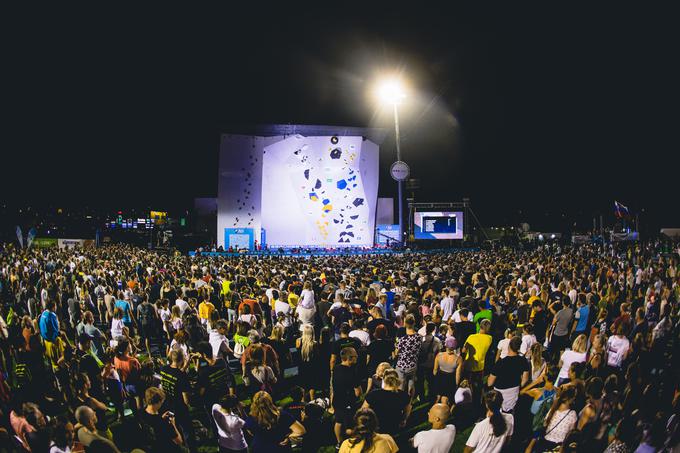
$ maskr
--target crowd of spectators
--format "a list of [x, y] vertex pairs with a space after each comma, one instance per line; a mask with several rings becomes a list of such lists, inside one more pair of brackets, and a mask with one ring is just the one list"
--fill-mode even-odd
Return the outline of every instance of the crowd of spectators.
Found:
[[210, 447], [221, 452], [333, 451], [377, 453], [403, 451], [448, 452], [457, 447], [476, 452], [524, 451], [633, 452], [680, 451], [680, 333], [678, 311], [680, 296], [680, 260], [677, 253], [662, 253], [659, 242], [535, 249], [311, 257], [247, 256], [231, 257], [185, 256], [121, 246], [68, 250], [24, 250], [0, 244], [0, 451], [41, 452], [194, 451]]

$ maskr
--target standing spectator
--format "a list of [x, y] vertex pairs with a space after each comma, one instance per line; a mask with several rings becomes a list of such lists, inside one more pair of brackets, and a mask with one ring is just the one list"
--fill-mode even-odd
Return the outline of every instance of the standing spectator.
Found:
[[315, 398], [315, 390], [319, 384], [314, 380], [318, 379], [319, 364], [321, 360], [318, 343], [315, 339], [313, 326], [309, 324], [303, 324], [302, 329], [302, 336], [296, 340], [296, 347], [300, 352], [299, 376], [300, 386], [309, 394], [309, 402]]
[[230, 395], [222, 398], [219, 403], [213, 404], [211, 413], [218, 432], [218, 445], [220, 453], [246, 453], [248, 446], [242, 430], [245, 425], [245, 421], [240, 415], [240, 403], [235, 396]]
[[582, 334], [575, 339], [570, 350], [565, 350], [560, 357], [560, 367], [561, 367], [559, 375], [558, 386], [568, 379], [568, 373], [572, 363], [581, 362], [585, 362], [587, 357], [586, 351], [587, 345], [587, 340], [586, 336]]
[[445, 351], [439, 353], [435, 358], [433, 371], [434, 379], [434, 391], [437, 397], [436, 402], [448, 405], [452, 404], [456, 389], [461, 380], [463, 368], [463, 363], [461, 355], [457, 352], [457, 340], [453, 337], [448, 337], [445, 341]]
[[620, 371], [623, 363], [627, 356], [630, 350], [630, 342], [624, 333], [626, 328], [624, 323], [620, 323], [616, 328], [615, 334], [610, 337], [607, 341], [607, 365], [615, 371]]
[[480, 332], [469, 336], [463, 348], [463, 353], [465, 357], [466, 372], [467, 378], [473, 387], [473, 393], [478, 393], [481, 387], [486, 356], [492, 342], [492, 337], [488, 333], [491, 327], [491, 322], [487, 319], [483, 319], [480, 324]]
[[305, 433], [304, 426], [288, 413], [276, 407], [270, 395], [266, 392], [262, 391], [256, 393], [253, 397], [250, 409], [250, 415], [246, 418], [244, 428], [251, 433], [253, 437], [251, 447], [252, 453], [268, 453], [287, 452], [291, 451], [290, 442], [292, 438], [302, 437]]
[[573, 311], [570, 307], [568, 298], [563, 299], [565, 300], [555, 302], [554, 304], [549, 307], [554, 316], [551, 327], [553, 330], [550, 342], [550, 352], [553, 358], [558, 357], [561, 352], [568, 344], [569, 326], [573, 317]]
[[530, 373], [530, 369], [528, 361], [518, 353], [522, 342], [520, 337], [513, 337], [509, 344], [508, 355], [504, 358], [496, 362], [487, 381], [487, 386], [492, 387], [502, 395], [503, 399], [502, 410], [507, 413], [512, 412], [519, 396], [520, 387], [524, 386], [529, 381]]
[[574, 339], [578, 336], [582, 334], [588, 335], [587, 331], [589, 326], [590, 307], [586, 302], [586, 298], [585, 294], [581, 294], [578, 298], [576, 305], [576, 310], [574, 314], [575, 321], [573, 324], [571, 332], [571, 338]]
[[572, 385], [568, 385], [559, 389], [557, 395], [545, 420], [545, 433], [537, 439], [533, 439], [527, 450], [539, 452], [551, 451], [562, 444], [562, 443], [575, 426], [578, 418], [576, 412], [572, 407], [576, 398], [576, 388]]
[[403, 388], [408, 391], [409, 395], [413, 396], [418, 362], [418, 357], [422, 341], [422, 337], [415, 331], [415, 319], [413, 315], [409, 313], [404, 320], [405, 328], [405, 334], [397, 339], [396, 347], [397, 355], [396, 369], [402, 382]]
[[311, 281], [308, 280], [304, 283], [299, 302], [296, 308], [297, 316], [301, 323], [306, 324], [313, 324], [316, 310], [314, 291], [312, 289]]
[[374, 390], [367, 394], [362, 408], [370, 408], [375, 412], [382, 431], [387, 434], [394, 435], [398, 433], [400, 428], [404, 427], [411, 411], [410, 399], [407, 393], [402, 390], [398, 375], [392, 369], [391, 372], [386, 372], [383, 379], [382, 387]]
[[340, 353], [341, 363], [332, 369], [332, 385], [333, 391], [332, 404], [334, 411], [335, 422], [334, 429], [338, 447], [344, 438], [344, 428], [350, 425], [353, 415], [358, 403], [358, 399], [361, 394], [361, 382], [357, 372], [356, 364], [358, 356], [356, 350], [352, 347], [345, 347]]
[[158, 451], [181, 452], [182, 437], [176, 425], [175, 416], [172, 412], [168, 411], [160, 412], [165, 400], [165, 394], [163, 390], [155, 387], [149, 387], [145, 393], [145, 399], [146, 407], [141, 417], [142, 423], [150, 429], [153, 435], [149, 440], [149, 451]]
[[394, 340], [386, 340], [387, 330], [384, 325], [381, 324], [376, 326], [374, 333], [374, 339], [368, 347], [367, 352], [368, 367], [367, 370], [369, 376], [373, 375], [378, 364], [390, 361], [394, 351]]

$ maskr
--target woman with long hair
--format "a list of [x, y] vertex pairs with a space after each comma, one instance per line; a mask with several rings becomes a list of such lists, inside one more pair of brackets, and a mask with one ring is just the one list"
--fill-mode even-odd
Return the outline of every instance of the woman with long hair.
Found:
[[539, 343], [534, 343], [529, 350], [528, 356], [531, 368], [531, 382], [537, 381], [545, 371], [547, 367], [547, 363], [543, 357], [544, 347]]
[[302, 437], [305, 433], [305, 427], [289, 413], [277, 407], [268, 392], [260, 391], [253, 396], [250, 408], [250, 414], [246, 419], [244, 428], [252, 434], [253, 438], [251, 445], [253, 453], [287, 452], [291, 451], [290, 439]]
[[372, 308], [378, 301], [378, 300], [375, 289], [370, 287], [369, 287], [367, 291], [365, 301], [367, 305], [367, 307]]
[[465, 453], [478, 452], [495, 452], [500, 451], [513, 434], [514, 424], [513, 416], [501, 412], [503, 400], [502, 394], [494, 389], [484, 394], [483, 400], [486, 410], [486, 418], [476, 424], [466, 442]]
[[303, 324], [302, 329], [302, 336], [296, 340], [296, 347], [300, 352], [299, 381], [299, 385], [307, 391], [309, 396], [309, 402], [315, 398], [315, 381], [317, 379], [316, 371], [320, 362], [320, 355], [318, 349], [318, 344], [315, 339], [314, 330], [312, 324]]
[[340, 453], [394, 453], [398, 451], [396, 443], [390, 435], [377, 433], [378, 425], [378, 420], [374, 411], [369, 408], [364, 408], [357, 411], [354, 417], [354, 426], [348, 439], [344, 440], [340, 447]]
[[277, 382], [276, 376], [272, 368], [265, 363], [265, 355], [263, 347], [257, 343], [253, 347], [250, 353], [250, 358], [247, 369], [247, 380], [244, 376], [244, 381], [246, 382], [251, 394], [265, 390], [271, 392], [274, 386]]
[[304, 283], [299, 302], [296, 308], [296, 313], [299, 320], [302, 324], [313, 324], [316, 312], [315, 297], [311, 281], [307, 280]]
[[569, 378], [568, 374], [572, 363], [579, 362], [585, 362], [587, 354], [586, 352], [587, 348], [587, 338], [585, 334], [581, 334], [573, 341], [571, 350], [565, 350], [562, 354], [560, 360], [560, 369], [558, 386]]
[[576, 411], [572, 407], [577, 395], [577, 391], [576, 386], [569, 384], [558, 389], [558, 393], [546, 418], [544, 423], [545, 431], [537, 440], [533, 439], [527, 448], [527, 452], [541, 452], [552, 451], [564, 441], [567, 436], [576, 426], [578, 418]]
[[292, 361], [292, 359], [289, 346], [286, 341], [284, 328], [278, 324], [272, 327], [270, 336], [266, 341], [275, 351], [279, 360], [279, 365], [280, 369], [285, 369], [289, 367]]

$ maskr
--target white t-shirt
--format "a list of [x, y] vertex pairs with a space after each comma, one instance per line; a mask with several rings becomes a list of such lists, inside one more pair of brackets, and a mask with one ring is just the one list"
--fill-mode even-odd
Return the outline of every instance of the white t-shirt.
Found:
[[209, 331], [209, 342], [212, 348], [213, 354], [213, 358], [220, 358], [226, 355], [228, 348], [228, 340], [226, 336], [220, 334], [217, 329], [213, 329]]
[[513, 434], [514, 421], [513, 416], [509, 414], [501, 413], [506, 422], [506, 431], [499, 437], [494, 436], [493, 432], [493, 428], [488, 417], [476, 424], [470, 436], [466, 442], [466, 446], [474, 448], [473, 452], [488, 453], [499, 453], [504, 445], [506, 439]]
[[[453, 314], [452, 317], [455, 323], [463, 322], [460, 314], [460, 310], [456, 310]], [[474, 316], [470, 311], [468, 314], [468, 321], [473, 321], [474, 317]]]
[[234, 414], [227, 414], [222, 411], [220, 404], [213, 404], [212, 409], [212, 415], [218, 431], [218, 445], [223, 448], [236, 451], [248, 448], [242, 429], [245, 424], [244, 420]]
[[454, 299], [447, 296], [441, 300], [440, 305], [442, 309], [442, 320], [447, 321], [452, 316], [454, 309]]
[[620, 367], [624, 357], [628, 350], [630, 346], [629, 340], [625, 337], [619, 337], [614, 335], [610, 337], [607, 341], [607, 365], [614, 367]]
[[188, 302], [187, 302], [182, 299], [177, 299], [175, 303], [175, 305], [179, 307], [180, 309], [180, 315], [183, 315], [185, 311], [189, 306]]
[[561, 357], [562, 365], [558, 377], [564, 379], [568, 378], [569, 369], [572, 363], [577, 362], [586, 362], [586, 353], [580, 353], [570, 350], [565, 350]]
[[444, 429], [432, 429], [425, 431], [418, 432], [413, 439], [413, 445], [417, 448], [419, 453], [448, 453], [454, 441], [456, 433], [455, 425], [447, 425]]
[[290, 324], [290, 320], [288, 315], [292, 314], [291, 313], [291, 308], [289, 304], [280, 300], [276, 300], [274, 308], [276, 314], [281, 313], [285, 314], [287, 316], [284, 318], [283, 325], [287, 328]]
[[166, 323], [171, 321], [171, 312], [169, 309], [165, 309], [161, 308], [159, 311], [159, 315], [162, 322], [162, 326], [164, 331], [167, 333], [167, 327]]
[[505, 338], [505, 339], [499, 341], [497, 347], [500, 351], [500, 355], [499, 358], [502, 359], [506, 357], [507, 356], [509, 347], [510, 339]]
[[116, 339], [119, 337], [123, 336], [123, 331], [124, 323], [122, 319], [115, 319], [115, 317], [112, 321], [111, 326], [111, 337], [112, 339]]
[[351, 338], [356, 338], [360, 340], [364, 346], [368, 346], [370, 343], [370, 335], [368, 332], [358, 329], [351, 331], [348, 336]]
[[299, 306], [300, 306], [307, 309], [311, 309], [315, 307], [314, 292], [311, 290], [304, 289], [306, 290], [302, 290], [300, 297]]
[[533, 344], [537, 343], [537, 339], [536, 339], [535, 335], [531, 334], [532, 335], [523, 335], [522, 338], [522, 342], [520, 348], [520, 354], [526, 356], [527, 353], [533, 345]]
[[459, 404], [470, 403], [472, 400], [472, 394], [470, 388], [458, 387], [455, 393], [454, 398], [454, 402], [457, 406]]

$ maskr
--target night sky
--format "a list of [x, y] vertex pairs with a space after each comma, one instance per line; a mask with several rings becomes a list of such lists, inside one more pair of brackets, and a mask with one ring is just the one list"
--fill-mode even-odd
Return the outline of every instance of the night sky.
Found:
[[[236, 132], [241, 125], [276, 123], [392, 127], [391, 116], [375, 106], [368, 93], [379, 73], [401, 72], [410, 85], [409, 96], [401, 109], [403, 157], [423, 186], [415, 195], [418, 201], [456, 201], [468, 195], [482, 223], [496, 225], [526, 221], [539, 228], [588, 227], [594, 214], [612, 223], [614, 198], [641, 214], [641, 220], [655, 226], [680, 226], [677, 153], [678, 91], [678, 29], [671, 12], [609, 9], [498, 11], [492, 16], [465, 11], [415, 10], [415, 1], [406, 10], [374, 11], [337, 4], [333, 10], [237, 11], [27, 11], [4, 15], [3, 76], [0, 198], [14, 204], [95, 204], [116, 208], [145, 206], [169, 208], [189, 206], [193, 197], [216, 195], [219, 136], [224, 131]], [[395, 155], [392, 134], [382, 145], [380, 196], [394, 196], [395, 185], [386, 172]]]

